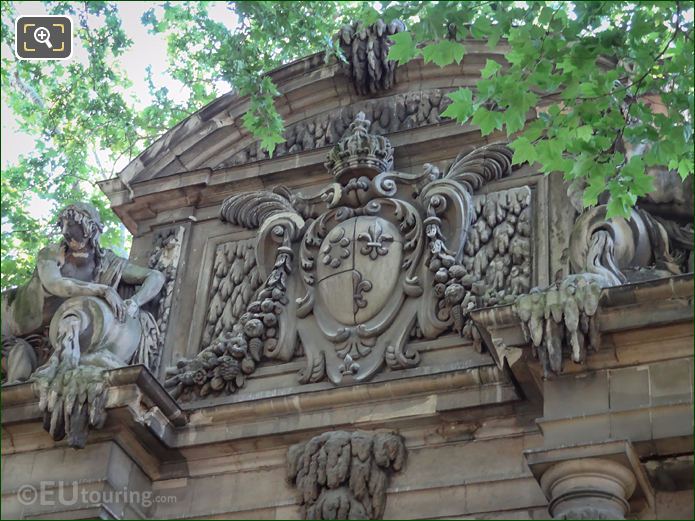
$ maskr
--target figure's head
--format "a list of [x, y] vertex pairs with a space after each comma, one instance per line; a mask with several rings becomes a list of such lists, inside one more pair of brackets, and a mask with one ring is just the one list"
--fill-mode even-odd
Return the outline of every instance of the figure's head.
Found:
[[80, 202], [71, 204], [61, 211], [58, 218], [57, 224], [60, 228], [65, 241], [71, 251], [80, 252], [89, 249], [99, 249], [99, 237], [103, 229], [98, 211], [92, 205], [85, 203]]

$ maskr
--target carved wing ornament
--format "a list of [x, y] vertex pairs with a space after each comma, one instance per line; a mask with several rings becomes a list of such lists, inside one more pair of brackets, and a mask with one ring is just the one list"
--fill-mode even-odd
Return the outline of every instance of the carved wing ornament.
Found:
[[[166, 384], [175, 396], [195, 397], [237, 390], [262, 359], [291, 360], [300, 341], [306, 356], [306, 367], [299, 373], [300, 383], [310, 383], [327, 379], [336, 384], [367, 379], [385, 365], [394, 370], [418, 365], [420, 355], [406, 346], [414, 328], [430, 339], [453, 327], [462, 334], [473, 335], [462, 307], [509, 301], [509, 297], [528, 290], [530, 275], [530, 229], [523, 232], [528, 220], [530, 193], [528, 187], [476, 197], [474, 190], [511, 174], [511, 150], [504, 144], [489, 145], [458, 157], [444, 173], [428, 164], [419, 175], [392, 171], [393, 148], [386, 138], [369, 134], [369, 122], [360, 113], [330, 155], [326, 165], [336, 181], [311, 196], [291, 193], [286, 188], [235, 195], [223, 201], [221, 219], [237, 226], [258, 230], [254, 256], [263, 282], [236, 324], [220, 332], [218, 338], [192, 359], [184, 360], [169, 371]], [[478, 225], [476, 248], [466, 249], [466, 239]], [[501, 273], [495, 277], [485, 269], [491, 264]], [[489, 292], [486, 277], [494, 279]]]

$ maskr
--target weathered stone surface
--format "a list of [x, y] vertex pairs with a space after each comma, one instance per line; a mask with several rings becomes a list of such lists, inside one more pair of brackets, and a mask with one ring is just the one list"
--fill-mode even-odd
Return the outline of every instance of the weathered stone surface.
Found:
[[[162, 290], [156, 301], [156, 312], [158, 333], [156, 350], [148, 351], [145, 359], [140, 361], [154, 373], [158, 369], [161, 356], [164, 350], [166, 337], [174, 294], [179, 262], [182, 254], [181, 250], [185, 228], [179, 226], [158, 232], [153, 241], [153, 248], [148, 261], [149, 267], [162, 273], [165, 278]], [[149, 359], [150, 353], [154, 358]]]
[[[474, 86], [487, 59], [503, 62], [503, 51], [468, 39], [463, 62], [442, 69], [418, 59], [398, 69], [398, 82], [375, 95], [358, 93], [338, 62], [325, 64], [316, 55], [270, 73], [281, 93], [275, 102], [287, 123], [287, 139], [272, 158], [260, 153], [240, 124], [248, 100], [225, 95], [177, 126], [141, 155], [116, 179], [101, 182], [117, 213], [134, 234], [131, 259], [165, 273], [164, 289], [152, 300], [165, 366], [185, 359], [166, 379], [179, 404], [142, 367], [125, 367], [94, 375], [70, 373], [46, 382], [43, 403], [38, 381], [3, 388], [3, 517], [301, 518], [308, 510], [359, 515], [366, 506], [353, 499], [349, 478], [332, 489], [321, 486], [313, 504], [296, 498], [296, 480], [286, 481], [288, 447], [332, 431], [398, 432], [408, 455], [408, 466], [386, 475], [384, 518], [518, 519], [605, 515], [605, 508], [571, 510], [543, 496], [537, 462], [524, 463], [523, 449], [547, 451], [546, 470], [562, 460], [617, 459], [599, 450], [607, 439], [628, 438], [634, 445], [633, 475], [646, 465], [657, 495], [651, 499], [639, 483], [629, 501], [631, 519], [692, 518], [692, 484], [683, 486], [681, 474], [692, 474], [692, 456], [674, 469], [654, 464], [692, 453], [692, 277], [674, 274], [692, 269], [692, 215], [687, 188], [668, 172], [648, 171], [658, 189], [639, 200], [634, 220], [605, 222], [600, 209], [574, 212], [561, 178], [537, 173], [532, 164], [513, 168], [501, 132], [483, 138], [473, 125], [461, 126], [440, 117], [451, 90]], [[152, 491], [169, 499], [145, 510], [133, 504], [76, 505], [72, 510], [23, 508], [16, 492], [24, 483], [63, 478], [80, 480], [83, 490], [121, 486]], [[66, 451], [43, 430], [41, 405], [67, 413], [90, 410], [90, 395], [80, 390], [104, 379], [106, 423], [87, 438], [85, 452]], [[44, 364], [50, 342], [46, 331], [16, 341], [36, 357], [27, 367]], [[625, 283], [578, 286], [580, 280], [607, 273]], [[394, 329], [360, 337], [358, 329], [373, 320]], [[120, 455], [89, 450], [106, 442], [116, 442]], [[301, 308], [309, 286], [315, 288], [312, 310]], [[378, 316], [391, 305], [397, 312], [393, 322]], [[531, 351], [547, 359], [548, 380]], [[338, 329], [355, 328], [355, 337], [340, 339]], [[587, 297], [596, 298], [594, 314], [586, 314]], [[523, 326], [517, 311], [532, 303]], [[97, 411], [102, 394], [93, 392], [91, 408]], [[325, 169], [326, 147], [338, 145]], [[97, 464], [110, 461], [105, 481]]]
[[289, 447], [287, 479], [296, 486], [304, 519], [382, 519], [385, 507], [389, 473], [400, 471], [405, 463], [406, 453], [403, 441], [398, 435], [386, 432], [346, 431], [331, 431], [315, 437], [307, 442]]
[[[464, 333], [462, 306], [488, 305], [527, 289], [530, 272], [529, 217], [530, 191], [522, 189], [477, 197], [474, 207], [472, 192], [511, 173], [511, 152], [505, 145], [491, 145], [459, 156], [444, 173], [428, 164], [421, 175], [392, 172], [392, 146], [386, 138], [368, 133], [369, 123], [361, 112], [329, 155], [326, 167], [337, 180], [314, 196], [295, 195], [284, 189], [234, 195], [222, 203], [222, 219], [260, 232], [254, 242], [255, 262], [266, 281], [249, 304], [254, 278], [243, 277], [254, 269], [248, 248], [232, 270], [217, 256], [208, 323], [202, 343], [211, 346], [191, 360], [184, 360], [169, 372], [168, 386], [177, 394], [190, 390], [204, 397], [210, 392], [235, 391], [263, 357], [290, 360], [298, 336], [308, 361], [300, 376], [301, 383], [314, 383], [326, 378], [335, 383], [368, 379], [385, 364], [392, 369], [414, 367], [420, 356], [404, 348], [414, 324], [424, 337], [433, 338], [454, 325], [460, 333], [471, 336], [470, 325]], [[238, 358], [246, 360], [245, 367], [220, 374], [223, 354], [219, 338], [239, 338]], [[246, 305], [246, 312], [239, 317], [240, 302]], [[302, 288], [293, 273], [298, 268]], [[235, 304], [238, 318], [232, 323]], [[297, 251], [299, 266], [293, 266]], [[233, 377], [234, 385], [224, 383]]]

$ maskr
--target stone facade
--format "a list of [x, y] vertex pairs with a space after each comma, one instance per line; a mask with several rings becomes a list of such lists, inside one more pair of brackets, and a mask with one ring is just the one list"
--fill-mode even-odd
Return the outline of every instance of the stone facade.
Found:
[[[691, 519], [693, 515], [693, 334], [692, 221], [679, 210], [693, 202], [657, 197], [639, 202], [631, 221], [605, 221], [602, 207], [578, 212], [561, 177], [540, 175], [532, 164], [512, 167], [504, 135], [482, 137], [475, 126], [461, 126], [440, 117], [450, 89], [474, 84], [486, 59], [502, 60], [507, 49], [470, 41], [462, 65], [443, 68], [417, 61], [398, 68], [384, 61], [374, 68], [356, 58], [346, 67], [311, 56], [270, 73], [282, 93], [278, 108], [287, 121], [287, 144], [269, 159], [238, 123], [249, 100], [224, 95], [162, 136], [114, 179], [100, 183], [117, 214], [134, 235], [130, 263], [159, 272], [160, 291], [148, 308], [159, 330], [150, 357], [97, 374], [103, 419], [83, 425], [84, 443], [57, 440], [44, 430], [45, 393], [40, 378], [3, 387], [3, 518], [276, 518]], [[382, 58], [387, 35], [402, 30], [397, 27], [346, 28], [342, 43], [358, 57], [365, 44]]]

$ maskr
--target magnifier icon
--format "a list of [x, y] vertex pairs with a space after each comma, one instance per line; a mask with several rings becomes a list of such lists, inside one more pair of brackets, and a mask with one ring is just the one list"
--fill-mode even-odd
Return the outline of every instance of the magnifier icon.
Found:
[[34, 33], [34, 37], [37, 42], [44, 44], [51, 50], [52, 46], [50, 40], [50, 31], [44, 27], [40, 26], [35, 29]]

